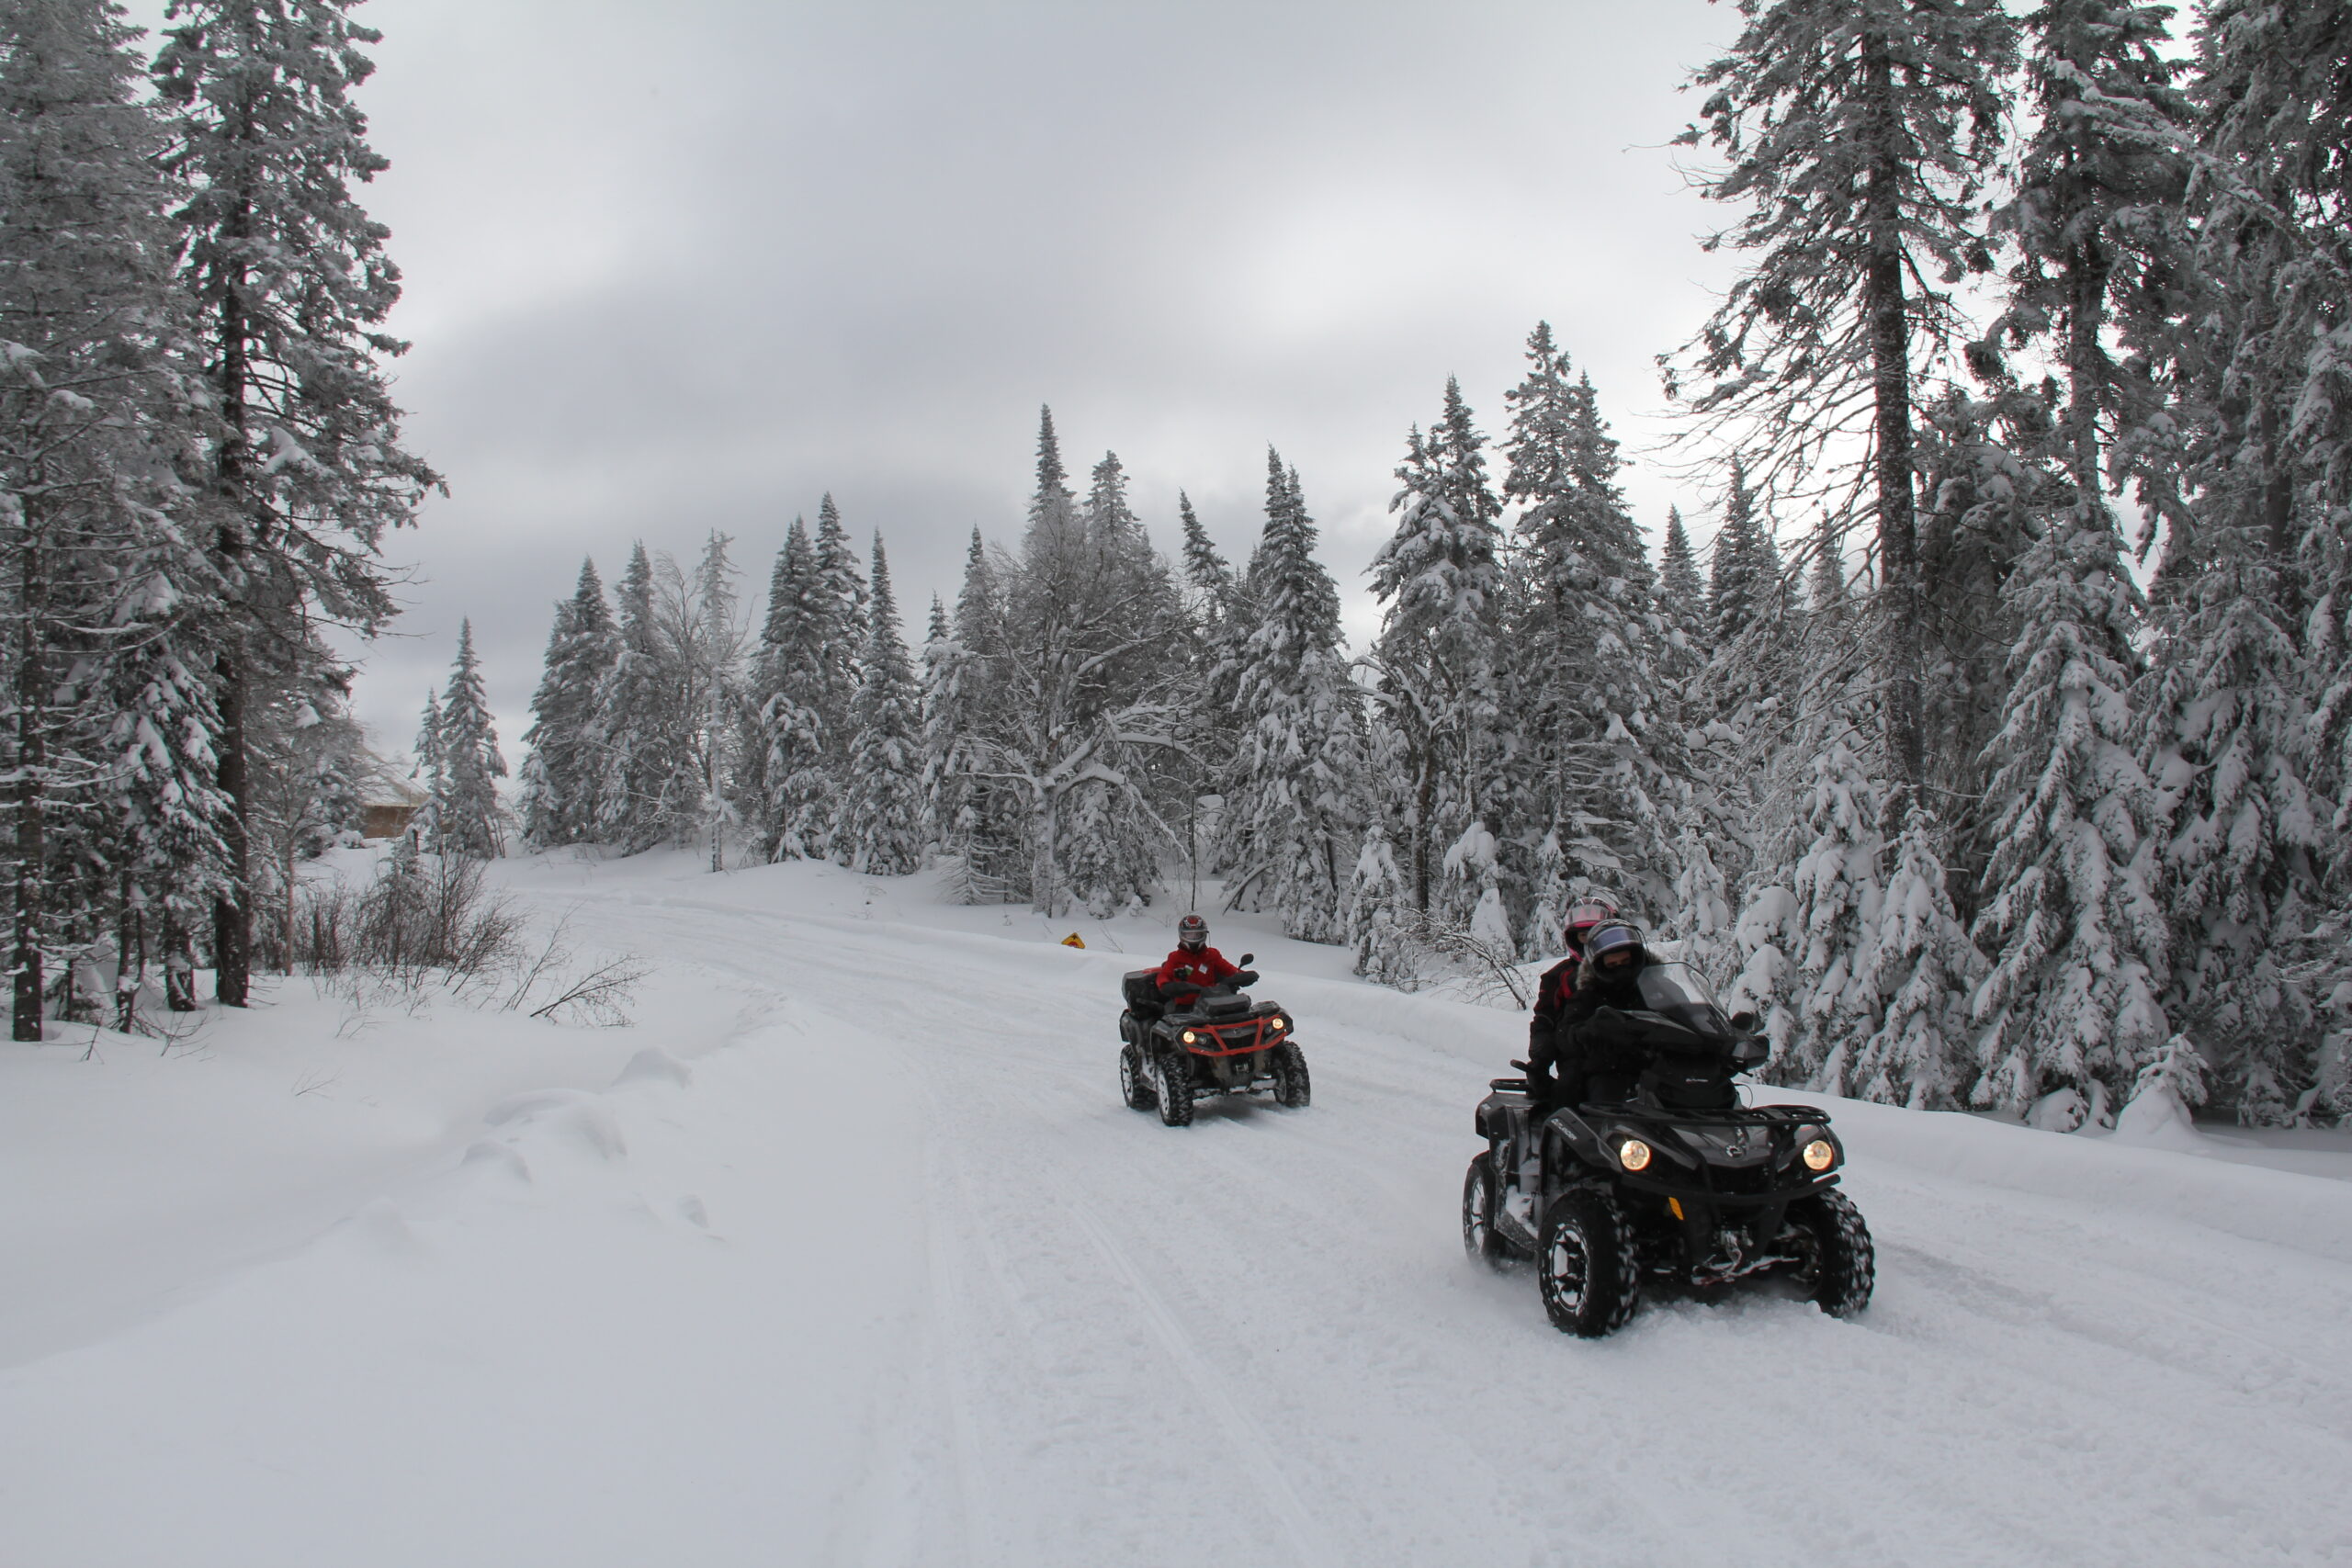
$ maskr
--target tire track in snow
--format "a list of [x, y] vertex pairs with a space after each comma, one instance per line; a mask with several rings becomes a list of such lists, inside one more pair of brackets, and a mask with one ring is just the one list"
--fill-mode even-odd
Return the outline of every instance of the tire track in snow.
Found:
[[1340, 1558], [1302, 1502], [1283, 1469], [1276, 1447], [1246, 1411], [1164, 1300], [1102, 1223], [1084, 1204], [1070, 1202], [1068, 1211], [1142, 1305], [1157, 1338], [1195, 1394], [1216, 1417], [1235, 1450], [1245, 1458], [1251, 1481], [1290, 1541], [1297, 1562], [1314, 1568], [1338, 1568]]

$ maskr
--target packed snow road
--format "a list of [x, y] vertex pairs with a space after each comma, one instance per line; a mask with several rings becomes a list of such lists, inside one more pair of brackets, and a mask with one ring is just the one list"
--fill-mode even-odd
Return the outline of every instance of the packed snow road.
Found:
[[334, 1232], [125, 1333], [12, 1369], [0, 1388], [0, 1560], [31, 1568], [146, 1564], [1353, 1564], [1695, 1562], [1907, 1564], [2344, 1562], [2343, 1476], [2352, 1472], [2352, 1184], [1877, 1108], [1838, 1109], [1882, 1262], [1876, 1305], [1849, 1323], [1771, 1293], [1650, 1306], [1616, 1339], [1580, 1343], [1551, 1330], [1527, 1275], [1490, 1276], [1463, 1259], [1455, 1213], [1474, 1103], [1515, 1042], [1514, 1016], [1286, 972], [1290, 945], [1257, 941], [1269, 995], [1295, 1012], [1316, 1078], [1311, 1110], [1205, 1100], [1195, 1126], [1172, 1131], [1119, 1103], [1114, 1071], [1119, 956], [845, 914], [808, 914], [747, 878], [655, 886], [615, 880], [533, 894], [587, 942], [645, 953], [733, 1006], [709, 1039], [672, 1038], [649, 1016], [617, 1085], [505, 1099], [461, 1161], [447, 1150]]

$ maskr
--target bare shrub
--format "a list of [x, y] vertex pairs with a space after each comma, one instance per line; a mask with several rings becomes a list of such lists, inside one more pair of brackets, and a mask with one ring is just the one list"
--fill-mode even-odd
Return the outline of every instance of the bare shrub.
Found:
[[583, 972], [575, 967], [566, 916], [535, 950], [526, 941], [527, 920], [512, 900], [487, 888], [481, 863], [462, 857], [421, 855], [402, 847], [368, 885], [356, 887], [339, 879], [305, 886], [290, 922], [296, 964], [352, 1004], [356, 1028], [368, 1009], [384, 1004], [415, 1013], [436, 990], [468, 1002], [561, 1022], [613, 1027], [630, 1021], [623, 1010], [650, 969], [631, 955], [611, 958]]
[[1452, 991], [1475, 1004], [1526, 1010], [1531, 1003], [1514, 952], [1475, 932], [1466, 922], [1455, 921], [1437, 913], [1405, 910], [1394, 915], [1380, 982], [1407, 992]]

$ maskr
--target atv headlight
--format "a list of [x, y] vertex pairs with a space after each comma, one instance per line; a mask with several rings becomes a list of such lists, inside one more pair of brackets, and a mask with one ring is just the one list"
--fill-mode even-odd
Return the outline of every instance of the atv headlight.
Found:
[[1650, 1145], [1637, 1138], [1627, 1138], [1618, 1145], [1617, 1156], [1623, 1169], [1629, 1172], [1638, 1172], [1645, 1168], [1652, 1161], [1654, 1152]]
[[1826, 1171], [1836, 1163], [1838, 1156], [1836, 1146], [1826, 1139], [1816, 1137], [1803, 1147], [1801, 1157], [1807, 1168], [1817, 1173]]
[[1182, 1043], [1188, 1045], [1197, 1043], [1198, 1037], [1195, 1032], [1188, 1030], [1182, 1032]]
[[1272, 1029], [1276, 1032], [1280, 1032], [1287, 1028], [1287, 1020], [1278, 1014], [1272, 1017], [1269, 1021]]

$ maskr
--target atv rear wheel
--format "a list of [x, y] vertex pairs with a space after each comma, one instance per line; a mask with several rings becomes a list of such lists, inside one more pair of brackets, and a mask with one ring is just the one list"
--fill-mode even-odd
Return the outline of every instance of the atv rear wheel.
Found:
[[1295, 1043], [1286, 1041], [1273, 1048], [1272, 1068], [1274, 1080], [1274, 1099], [1279, 1105], [1288, 1108], [1304, 1108], [1309, 1105], [1311, 1098], [1311, 1080], [1303, 1053]]
[[1469, 1258], [1499, 1271], [1514, 1261], [1515, 1250], [1495, 1229], [1493, 1220], [1498, 1198], [1490, 1153], [1483, 1152], [1473, 1158], [1465, 1176], [1462, 1202], [1463, 1242]]
[[1150, 1111], [1157, 1104], [1157, 1098], [1149, 1073], [1143, 1064], [1139, 1048], [1132, 1043], [1122, 1047], [1119, 1058], [1119, 1072], [1122, 1095], [1127, 1108], [1139, 1111]]
[[1551, 1203], [1545, 1215], [1536, 1260], [1542, 1296], [1550, 1319], [1558, 1329], [1589, 1339], [1603, 1337], [1624, 1325], [1639, 1303], [1639, 1263], [1626, 1217], [1612, 1195], [1581, 1187], [1564, 1193]]
[[1159, 1117], [1163, 1124], [1173, 1127], [1188, 1126], [1193, 1119], [1193, 1093], [1189, 1062], [1182, 1052], [1170, 1049], [1160, 1052], [1155, 1056], [1153, 1077]]
[[1808, 1296], [1831, 1316], [1845, 1317], [1868, 1305], [1874, 1290], [1874, 1247], [1867, 1224], [1853, 1202], [1843, 1192], [1831, 1189], [1793, 1201], [1787, 1211], [1788, 1223], [1799, 1232], [1805, 1258], [1796, 1273]]

